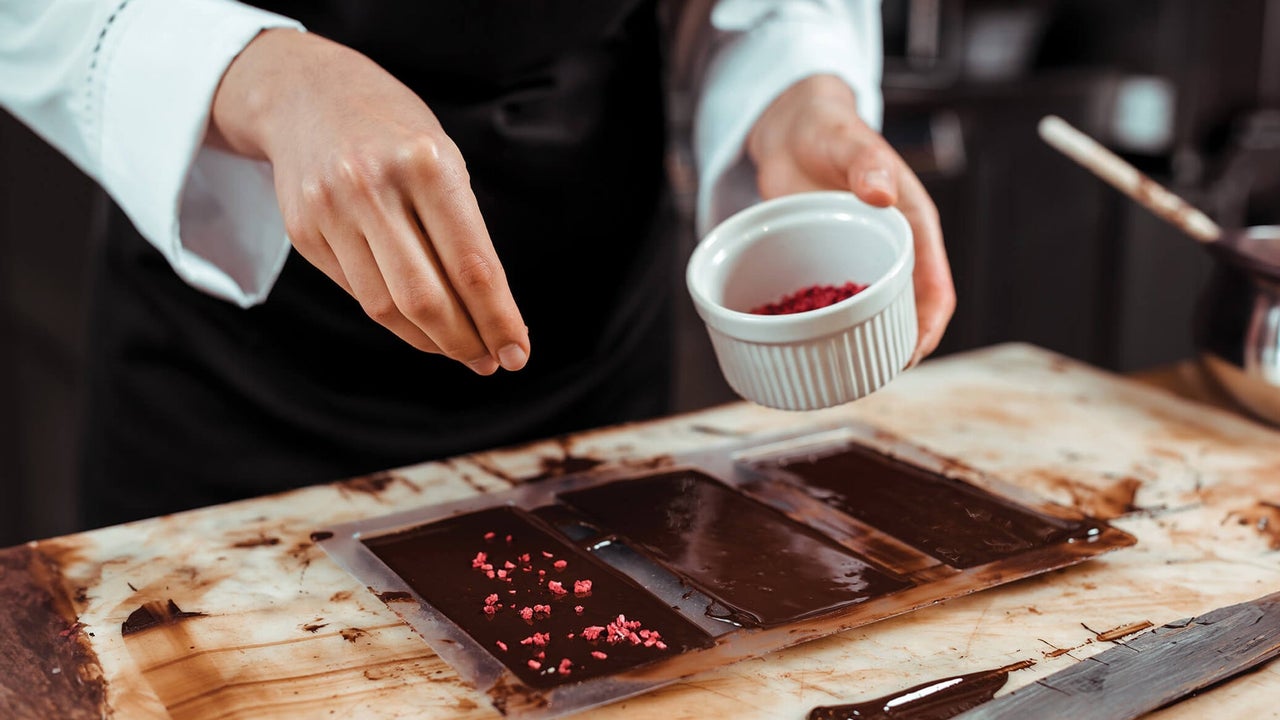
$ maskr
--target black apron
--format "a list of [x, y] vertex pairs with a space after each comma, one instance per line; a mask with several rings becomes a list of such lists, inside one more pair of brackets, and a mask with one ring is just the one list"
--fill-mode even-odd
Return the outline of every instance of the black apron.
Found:
[[480, 378], [455, 361], [418, 352], [366, 317], [356, 301], [294, 253], [266, 302], [246, 311], [187, 286], [119, 211], [113, 207], [93, 295], [87, 413], [82, 452], [82, 520], [91, 528], [659, 414], [667, 410], [671, 355], [669, 301], [676, 265], [665, 200], [662, 71], [655, 7], [647, 0], [456, 0], [422, 3], [298, 0], [257, 4], [296, 18], [314, 31], [367, 54], [423, 97], [466, 157], [476, 197], [530, 333], [533, 352], [525, 370]]

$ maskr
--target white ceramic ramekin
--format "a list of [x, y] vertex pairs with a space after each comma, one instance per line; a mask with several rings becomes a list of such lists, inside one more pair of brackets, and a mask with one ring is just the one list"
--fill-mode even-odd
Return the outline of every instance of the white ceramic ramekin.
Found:
[[[849, 192], [821, 191], [786, 196], [753, 205], [722, 222], [702, 239], [688, 261], [686, 281], [696, 308], [706, 325], [722, 371], [730, 387], [742, 397], [768, 407], [790, 410], [813, 410], [859, 399], [884, 386], [909, 363], [918, 337], [912, 275], [914, 263], [913, 240], [909, 223], [897, 209], [871, 207]], [[857, 295], [824, 308], [787, 315], [755, 315], [748, 311], [812, 285], [841, 285], [849, 281], [870, 285]]]

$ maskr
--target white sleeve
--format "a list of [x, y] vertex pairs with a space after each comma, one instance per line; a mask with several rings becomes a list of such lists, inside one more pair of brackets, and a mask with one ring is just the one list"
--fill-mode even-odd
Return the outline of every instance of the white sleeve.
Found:
[[882, 114], [881, 76], [882, 68], [882, 32], [879, 0], [717, 0], [709, 15], [711, 50], [694, 82], [695, 104], [692, 131], [692, 152], [697, 171], [696, 225], [699, 238], [729, 215], [759, 200], [754, 169], [745, 152], [745, 140], [758, 117], [779, 94], [797, 81], [816, 74], [831, 74], [843, 78], [855, 92], [859, 115], [870, 126], [879, 130]]
[[0, 103], [110, 192], [143, 236], [162, 252], [177, 273], [191, 285], [245, 307], [263, 301], [282, 268], [290, 246], [277, 205], [269, 165], [203, 147], [213, 95], [228, 65], [261, 30], [274, 27], [303, 28], [292, 20], [228, 0], [0, 0]]

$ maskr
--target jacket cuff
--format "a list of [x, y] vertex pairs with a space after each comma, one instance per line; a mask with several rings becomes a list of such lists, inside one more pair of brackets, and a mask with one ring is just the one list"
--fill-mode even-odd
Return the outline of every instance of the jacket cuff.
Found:
[[857, 24], [842, 18], [798, 17], [759, 21], [745, 31], [731, 37], [713, 56], [703, 80], [703, 93], [694, 117], [693, 149], [698, 168], [697, 235], [701, 237], [732, 213], [759, 201], [754, 165], [745, 154], [745, 141], [759, 116], [777, 96], [799, 80], [822, 73], [840, 77], [854, 90], [859, 115], [870, 126], [879, 130], [882, 114], [880, 83], [882, 62], [878, 6]]
[[285, 262], [290, 246], [279, 212], [269, 165], [203, 147], [213, 98], [224, 72], [238, 54], [264, 29], [282, 27], [303, 28], [297, 21], [226, 0], [133, 0], [121, 6], [102, 36], [89, 91], [99, 95], [101, 180], [142, 235], [160, 250], [181, 278], [197, 288], [245, 307], [264, 300]]

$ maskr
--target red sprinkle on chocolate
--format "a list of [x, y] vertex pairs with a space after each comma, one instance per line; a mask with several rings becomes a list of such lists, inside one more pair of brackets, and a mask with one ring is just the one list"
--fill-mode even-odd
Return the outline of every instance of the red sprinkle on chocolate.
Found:
[[577, 594], [585, 594], [591, 592], [592, 585], [592, 581], [588, 580], [575, 580], [574, 585], [574, 592]]
[[510, 570], [516, 568], [515, 564], [509, 561], [505, 561], [503, 565], [504, 569]]
[[506, 569], [498, 569], [496, 572], [498, 578], [506, 578], [508, 573]]
[[560, 674], [570, 674], [570, 669], [572, 665], [571, 660], [567, 658], [563, 658], [560, 662], [557, 669]]
[[540, 660], [545, 659], [545, 652], [541, 651], [537, 653], [536, 653], [534, 657]]
[[494, 616], [496, 612], [496, 608], [491, 605], [487, 605], [483, 607], [483, 611], [486, 615], [490, 616]]
[[496, 642], [496, 646], [503, 651], [509, 650], [507, 644], [500, 640]]
[[766, 315], [782, 315], [810, 311], [831, 305], [853, 296], [866, 289], [868, 286], [850, 281], [841, 286], [825, 285], [815, 285], [801, 289], [784, 297], [777, 302], [758, 306], [750, 310], [751, 314]]
[[541, 667], [541, 663], [534, 659], [530, 659], [527, 663], [530, 668], [534, 670], [539, 670]]
[[548, 588], [557, 595], [566, 594], [567, 592], [560, 581], [552, 580], [547, 583]]
[[553, 566], [558, 570], [562, 570], [566, 568], [568, 563], [564, 560], [558, 560], [553, 563]]
[[490, 532], [486, 532], [483, 536], [485, 540], [491, 540], [495, 538], [495, 533], [491, 531]]
[[578, 605], [574, 607], [574, 611], [578, 614], [580, 614], [584, 611], [584, 607], [580, 605]]
[[546, 572], [545, 570], [539, 569], [538, 572], [540, 577], [545, 576]]
[[487, 577], [491, 579], [495, 578], [495, 572], [491, 570], [487, 571], [486, 572]]
[[517, 558], [521, 563], [526, 564], [531, 563], [531, 558], [529, 553], [524, 553]]
[[592, 651], [591, 654], [594, 658], [601, 660], [607, 659], [607, 654], [603, 652], [599, 651]]
[[483, 568], [487, 560], [487, 554], [483, 552], [478, 552], [474, 559], [472, 561], [472, 568]]
[[512, 542], [512, 535], [506, 535], [505, 540], [507, 544], [511, 544]]
[[554, 557], [554, 554], [546, 551], [542, 551], [542, 555], [546, 558], [550, 558]]
[[499, 602], [499, 596], [495, 593], [486, 596], [485, 601], [486, 605], [493, 605]]

